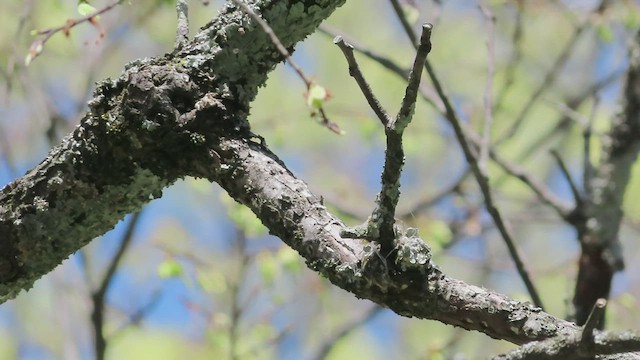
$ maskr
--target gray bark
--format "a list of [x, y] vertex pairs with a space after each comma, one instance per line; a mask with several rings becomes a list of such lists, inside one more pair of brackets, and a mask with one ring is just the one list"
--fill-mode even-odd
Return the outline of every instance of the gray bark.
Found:
[[[140, 60], [129, 64], [118, 79], [100, 82], [82, 123], [35, 168], [0, 191], [0, 303], [9, 300], [54, 268], [71, 254], [110, 229], [127, 214], [138, 210], [153, 198], [160, 197], [165, 187], [186, 176], [201, 177], [217, 182], [236, 200], [252, 209], [270, 231], [300, 253], [309, 267], [356, 296], [369, 299], [405, 316], [436, 320], [518, 344], [555, 337], [562, 339], [578, 337], [581, 329], [574, 324], [554, 317], [526, 302], [515, 301], [503, 295], [447, 277], [431, 261], [429, 247], [415, 234], [399, 234], [396, 254], [384, 260], [379, 254], [375, 243], [339, 237], [345, 225], [326, 210], [322, 202], [252, 133], [246, 120], [250, 104], [269, 73], [282, 58], [263, 31], [232, 5], [227, 5], [218, 17], [204, 27], [192, 41], [164, 57]], [[291, 48], [308, 35], [345, 0], [254, 1], [256, 9], [271, 26], [286, 47]]]

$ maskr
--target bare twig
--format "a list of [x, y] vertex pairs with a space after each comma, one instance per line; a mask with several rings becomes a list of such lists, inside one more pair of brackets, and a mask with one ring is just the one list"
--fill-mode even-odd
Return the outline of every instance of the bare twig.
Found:
[[242, 337], [239, 331], [241, 318], [243, 314], [243, 307], [241, 306], [240, 295], [241, 286], [243, 282], [249, 263], [250, 259], [246, 251], [247, 240], [246, 235], [242, 229], [236, 229], [236, 238], [234, 243], [236, 244], [236, 250], [239, 262], [236, 277], [230, 286], [231, 307], [230, 312], [229, 339], [230, 344], [229, 349], [229, 359], [239, 359], [239, 341]]
[[[43, 51], [44, 46], [49, 39], [58, 32], [63, 32], [66, 36], [72, 28], [85, 22], [89, 22], [94, 25], [98, 26], [97, 18], [102, 14], [109, 11], [118, 5], [124, 2], [124, 0], [117, 0], [87, 16], [77, 19], [70, 19], [66, 21], [65, 25], [48, 29], [36, 31], [35, 35], [43, 36], [43, 38], [37, 40], [32, 43], [28, 54], [25, 60], [26, 66]], [[101, 31], [100, 37], [104, 37], [104, 33]]]
[[495, 143], [500, 144], [512, 137], [522, 125], [533, 107], [538, 101], [541, 95], [554, 84], [558, 74], [563, 68], [575, 48], [580, 37], [584, 30], [588, 28], [589, 19], [587, 19], [575, 28], [573, 33], [552, 65], [545, 75], [544, 79], [532, 94], [516, 117], [512, 126], [507, 129], [499, 138]]
[[[409, 70], [406, 70], [391, 59], [370, 49], [365, 47], [354, 40], [341, 35], [335, 30], [323, 24], [319, 28], [319, 32], [335, 39], [339, 36], [344, 39], [344, 41], [352, 47], [354, 51], [364, 55], [405, 80], [409, 77]], [[444, 113], [444, 108], [434, 89], [423, 82], [420, 86], [420, 92], [422, 97], [437, 110]]]
[[550, 153], [555, 159], [559, 166], [559, 167], [569, 186], [575, 201], [577, 207], [581, 207], [583, 202], [584, 202], [584, 198], [577, 186], [573, 178], [570, 173], [568, 168], [560, 155], [557, 150], [552, 150]]
[[412, 69], [408, 79], [405, 94], [402, 100], [397, 116], [393, 120], [379, 104], [361, 73], [353, 55], [353, 47], [347, 44], [339, 37], [333, 41], [342, 49], [349, 64], [349, 72], [356, 79], [369, 103], [378, 116], [385, 128], [386, 142], [385, 160], [381, 180], [382, 186], [376, 201], [376, 206], [369, 220], [362, 226], [342, 232], [342, 236], [346, 237], [361, 238], [377, 241], [385, 255], [391, 253], [395, 246], [394, 241], [396, 237], [395, 224], [395, 215], [400, 193], [400, 177], [404, 161], [404, 152], [402, 142], [404, 131], [412, 119], [414, 112], [423, 67], [427, 56], [431, 49], [430, 37], [431, 37], [432, 24], [423, 24], [422, 33]]
[[134, 214], [131, 218], [120, 243], [115, 255], [110, 262], [99, 286], [92, 295], [93, 307], [93, 311], [91, 316], [94, 333], [96, 359], [100, 360], [104, 359], [107, 345], [106, 339], [103, 332], [104, 328], [104, 312], [106, 296], [109, 288], [112, 283], [113, 277], [121, 261], [133, 238], [133, 235], [140, 218], [140, 212]]
[[581, 338], [581, 342], [587, 347], [593, 344], [593, 338], [594, 330], [597, 328], [598, 324], [603, 318], [607, 303], [607, 300], [603, 298], [599, 298], [595, 303], [583, 328]]
[[[530, 278], [528, 273], [513, 240], [511, 233], [504, 220], [494, 203], [488, 180], [486, 175], [478, 165], [477, 159], [453, 107], [428, 59], [425, 63], [425, 67], [437, 92], [443, 103], [446, 111], [445, 116], [453, 128], [457, 139], [463, 151], [465, 158], [471, 169], [478, 183], [484, 198], [487, 210], [493, 219], [506, 245], [513, 260], [517, 270], [535, 304], [542, 308], [542, 302], [534, 285]], [[418, 47], [415, 41], [416, 37], [411, 27], [408, 23], [403, 13], [397, 0], [390, 0], [398, 17], [402, 23], [405, 30], [414, 47]]]
[[372, 91], [370, 86], [364, 77], [353, 54], [353, 45], [346, 43], [341, 36], [334, 37], [334, 42], [342, 51], [346, 59], [349, 66], [349, 74], [353, 77], [360, 88], [371, 109], [372, 109], [385, 128], [392, 120], [392, 119], [388, 112], [382, 107], [379, 101]]
[[495, 70], [495, 35], [494, 31], [495, 23], [495, 18], [490, 9], [486, 0], [483, 0], [480, 4], [481, 11], [486, 19], [488, 36], [487, 43], [487, 78], [485, 87], [484, 100], [485, 115], [482, 141], [480, 145], [479, 158], [479, 167], [487, 174], [487, 164], [489, 155], [491, 126], [493, 122], [493, 85]]
[[402, 133], [411, 120], [415, 110], [415, 106], [423, 69], [427, 56], [431, 50], [431, 43], [430, 39], [433, 26], [427, 23], [422, 26], [422, 33], [410, 75], [407, 83], [405, 95], [402, 101], [400, 109], [393, 124], [389, 124], [389, 128], [393, 127], [393, 130], [398, 133]]
[[[254, 11], [242, 0], [231, 0], [255, 21], [269, 37], [271, 41], [281, 55], [285, 58], [287, 62], [304, 82], [307, 90], [310, 91], [314, 85], [314, 81], [307, 76], [296, 62], [292, 59], [291, 55], [270, 26], [264, 19]], [[330, 130], [337, 134], [345, 134], [338, 125], [329, 119], [323, 107], [319, 105], [318, 112], [322, 120], [321, 123]]]
[[[489, 155], [496, 163], [504, 169], [506, 173], [519, 179], [533, 191], [540, 199], [544, 203], [552, 207], [561, 217], [565, 218], [571, 211], [571, 206], [560, 199], [546, 186], [541, 182], [537, 180], [522, 167], [499, 156], [496, 151], [490, 150]], [[420, 89], [420, 94], [424, 100], [431, 104], [445, 116], [446, 114], [443, 103], [439, 98], [435, 99], [432, 88], [427, 88], [423, 85]], [[413, 210], [402, 216], [403, 217], [430, 206], [433, 202], [431, 196], [427, 200], [419, 201]], [[469, 128], [463, 122], [461, 124], [470, 140], [477, 146], [480, 144], [480, 138]], [[385, 62], [390, 62], [395, 65], [388, 66], [383, 63], [382, 65], [404, 79], [405, 72], [398, 66], [390, 60], [386, 58]], [[377, 62], [380, 56], [371, 56], [370, 51], [361, 48], [351, 43], [349, 43], [353, 50], [363, 54]], [[604, 82], [599, 83], [593, 86], [591, 91], [596, 91], [621, 75], [618, 71], [614, 76], [607, 77]], [[447, 189], [443, 189], [435, 199], [438, 200], [443, 196], [447, 196]], [[541, 138], [546, 141], [551, 137], [547, 135]], [[497, 179], [496, 183], [501, 183], [501, 178]], [[527, 154], [532, 153], [532, 151], [525, 153]]]
[[511, 39], [511, 43], [513, 47], [513, 53], [506, 67], [505, 72], [504, 81], [499, 93], [495, 102], [495, 111], [499, 112], [505, 104], [505, 99], [515, 82], [515, 76], [516, 70], [522, 59], [523, 50], [522, 49], [523, 27], [523, 14], [525, 14], [524, 5], [524, 1], [516, 1], [515, 21], [513, 34]]

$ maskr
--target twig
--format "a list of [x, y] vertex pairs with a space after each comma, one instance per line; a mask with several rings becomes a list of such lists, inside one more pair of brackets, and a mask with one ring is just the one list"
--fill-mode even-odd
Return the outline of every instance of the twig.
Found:
[[188, 9], [188, 5], [186, 0], [176, 0], [177, 23], [176, 38], [175, 45], [175, 49], [178, 50], [182, 49], [188, 42], [189, 28]]
[[590, 22], [589, 18], [587, 18], [576, 27], [571, 37], [562, 50], [545, 76], [541, 84], [535, 90], [527, 101], [514, 121], [513, 125], [506, 130], [499, 138], [496, 142], [496, 144], [500, 144], [509, 139], [515, 134], [522, 125], [533, 107], [537, 102], [542, 94], [556, 82], [554, 81], [558, 78], [558, 74], [564, 66], [575, 48], [582, 33], [587, 29]]
[[569, 185], [577, 207], [581, 207], [584, 201], [584, 198], [577, 186], [566, 165], [562, 158], [558, 152], [558, 151], [554, 149], [550, 153], [555, 159], [558, 164], [561, 171], [567, 181]]
[[136, 311], [129, 315], [127, 321], [120, 325], [118, 327], [111, 335], [110, 333], [110, 339], [114, 339], [118, 337], [124, 333], [124, 330], [133, 325], [139, 325], [142, 320], [157, 306], [161, 299], [163, 295], [162, 290], [156, 290], [145, 304], [137, 309]]
[[[28, 65], [42, 52], [47, 41], [54, 35], [59, 32], [63, 32], [66, 36], [69, 33], [70, 29], [85, 22], [89, 22], [95, 25], [97, 24], [96, 20], [98, 16], [110, 10], [120, 4], [124, 2], [124, 0], [118, 0], [87, 16], [77, 19], [70, 19], [66, 21], [65, 25], [48, 29], [36, 31], [33, 35], [39, 35], [44, 37], [35, 41], [31, 44], [29, 52], [25, 60], [25, 64]], [[105, 35], [102, 32], [101, 37]]]
[[423, 67], [427, 56], [431, 49], [430, 37], [431, 37], [432, 24], [423, 24], [422, 33], [413, 65], [399, 111], [394, 119], [381, 107], [361, 73], [353, 55], [353, 47], [345, 43], [340, 36], [333, 40], [342, 50], [349, 64], [349, 72], [356, 79], [369, 103], [385, 128], [386, 143], [385, 160], [381, 180], [382, 186], [376, 201], [376, 206], [369, 220], [362, 226], [342, 232], [343, 237], [364, 238], [378, 242], [384, 255], [391, 253], [394, 247], [395, 231], [395, 213], [400, 193], [400, 177], [404, 161], [404, 152], [402, 142], [402, 138], [404, 131], [412, 119], [415, 107]]
[[[281, 55], [285, 58], [287, 62], [295, 71], [305, 84], [307, 91], [310, 91], [314, 85], [314, 81], [307, 76], [292, 58], [290, 53], [282, 43], [271, 27], [270, 27], [264, 19], [250, 8], [243, 0], [230, 0], [238, 6], [255, 21], [258, 23], [258, 24], [269, 37], [271, 41]], [[318, 109], [318, 111], [322, 120], [321, 123], [330, 130], [337, 134], [343, 134], [343, 132], [338, 125], [329, 119], [321, 105]]]
[[415, 109], [415, 105], [424, 66], [427, 56], [431, 50], [432, 45], [430, 40], [433, 27], [432, 24], [427, 23], [422, 26], [422, 33], [412, 69], [410, 73], [406, 88], [405, 95], [402, 101], [400, 109], [393, 123], [388, 126], [398, 133], [402, 133], [412, 119]]
[[591, 182], [594, 176], [594, 167], [590, 159], [591, 149], [591, 137], [593, 133], [593, 126], [600, 98], [596, 94], [592, 106], [591, 113], [583, 130], [583, 185], [586, 198], [591, 198], [592, 194], [592, 186]]
[[[552, 207], [561, 217], [565, 218], [571, 212], [570, 205], [565, 203], [543, 184], [537, 180], [522, 167], [501, 157], [495, 151], [490, 150], [489, 155], [496, 163], [504, 169], [506, 173], [519, 179], [533, 191], [540, 199], [544, 203]], [[434, 89], [421, 86], [420, 90], [420, 94], [425, 101], [432, 104], [446, 117], [446, 113], [442, 100], [434, 98], [432, 93]], [[430, 198], [417, 204], [413, 210], [401, 216], [404, 217], [413, 212], [420, 211], [425, 208], [431, 206], [432, 199]], [[351, 43], [348, 43], [353, 50], [363, 54], [377, 62], [379, 56], [371, 56], [369, 51]], [[466, 133], [470, 140], [477, 146], [480, 142], [479, 137], [475, 136], [474, 132], [462, 123]], [[382, 65], [404, 79], [405, 72], [397, 65], [391, 66]], [[593, 88], [598, 89], [620, 76], [619, 72], [616, 76], [610, 76], [606, 78], [606, 82], [599, 83]], [[447, 195], [445, 188], [436, 198]], [[542, 140], [547, 140], [550, 136], [541, 137]], [[499, 177], [496, 183], [500, 183], [501, 179]]]
[[495, 18], [489, 9], [487, 1], [483, 0], [480, 4], [480, 9], [487, 21], [487, 31], [488, 35], [487, 46], [487, 78], [485, 87], [484, 100], [485, 113], [483, 134], [479, 154], [479, 167], [487, 174], [487, 164], [489, 156], [490, 140], [491, 127], [493, 122], [493, 105], [492, 101], [493, 95], [493, 85], [495, 70], [495, 35], [494, 31], [495, 23]]
[[[542, 302], [534, 285], [530, 278], [528, 273], [513, 240], [511, 233], [500, 213], [494, 204], [488, 180], [485, 173], [480, 168], [460, 122], [433, 68], [427, 59], [425, 62], [425, 67], [437, 92], [445, 107], [446, 111], [445, 116], [453, 128], [457, 139], [461, 146], [466, 160], [470, 167], [478, 183], [484, 198], [487, 210], [493, 219], [503, 239], [516, 266], [516, 268], [526, 287], [535, 305], [543, 309]], [[397, 0], [390, 0], [393, 6], [397, 16], [403, 24], [404, 28], [415, 47], [417, 44], [413, 42], [416, 37], [412, 29], [408, 24], [400, 7]]]
[[342, 51], [347, 61], [349, 68], [349, 74], [353, 77], [360, 88], [371, 109], [372, 109], [382, 124], [385, 128], [392, 121], [391, 117], [385, 109], [381, 105], [379, 101], [372, 91], [370, 86], [364, 77], [354, 56], [353, 51], [353, 45], [346, 43], [341, 36], [336, 36], [333, 41]]
[[104, 328], [104, 311], [106, 295], [111, 284], [115, 273], [121, 261], [123, 256], [130, 244], [135, 230], [140, 218], [140, 212], [134, 214], [129, 222], [116, 253], [109, 264], [102, 280], [97, 290], [92, 295], [93, 307], [93, 311], [91, 316], [95, 339], [95, 345], [96, 359], [101, 360], [105, 358], [107, 343], [103, 332]]
[[599, 298], [595, 303], [590, 313], [584, 326], [582, 331], [581, 340], [582, 344], [588, 347], [593, 343], [593, 334], [599, 323], [603, 318], [607, 303], [607, 300], [603, 298]]
[[[527, 116], [542, 94], [554, 84], [558, 77], [558, 73], [562, 70], [569, 59], [583, 32], [588, 29], [591, 22], [588, 16], [575, 28], [571, 37], [562, 50], [538, 87], [531, 96], [516, 118], [512, 126], [504, 132], [504, 133], [495, 143], [500, 144], [509, 139], [515, 134], [522, 125]], [[603, 0], [594, 12], [600, 12], [604, 11], [608, 1]]]
[[340, 35], [336, 30], [323, 23], [318, 27], [318, 32], [324, 34], [332, 39], [336, 39], [339, 36], [356, 51], [375, 61], [379, 64], [393, 72], [402, 73], [404, 78], [408, 78], [409, 71], [401, 67], [395, 62], [389, 58], [370, 49], [366, 48], [360, 44], [356, 44], [355, 39], [347, 38], [343, 35]]
[[494, 104], [496, 113], [502, 110], [506, 96], [510, 91], [515, 81], [515, 76], [516, 70], [522, 59], [523, 50], [522, 49], [523, 27], [523, 14], [525, 14], [524, 5], [524, 1], [516, 1], [517, 10], [516, 8], [514, 31], [511, 39], [511, 43], [514, 49], [513, 54], [506, 67], [504, 81], [496, 100]]
[[[398, 65], [395, 61], [359, 44], [354, 40], [341, 35], [335, 30], [323, 24], [319, 28], [319, 32], [328, 36], [332, 39], [336, 39], [339, 35], [344, 41], [352, 47], [354, 51], [364, 55], [405, 80], [409, 77], [409, 70], [407, 70]], [[445, 112], [443, 106], [434, 89], [423, 82], [421, 85], [420, 92], [425, 101], [441, 112]]]

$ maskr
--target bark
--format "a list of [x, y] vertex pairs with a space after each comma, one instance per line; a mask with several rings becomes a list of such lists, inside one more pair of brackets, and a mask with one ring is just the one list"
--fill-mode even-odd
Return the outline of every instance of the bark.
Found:
[[[160, 58], [139, 60], [128, 64], [119, 79], [99, 82], [88, 111], [78, 128], [49, 153], [45, 160], [21, 178], [17, 179], [0, 191], [0, 302], [11, 299], [88, 242], [109, 230], [128, 213], [135, 212], [152, 199], [162, 196], [162, 189], [185, 176], [203, 176], [216, 158], [209, 145], [223, 135], [230, 137], [249, 137], [249, 128], [246, 119], [251, 101], [271, 70], [283, 59], [263, 31], [229, 3], [214, 20], [201, 29], [192, 41], [179, 50]], [[291, 47], [308, 35], [345, 0], [298, 1], [266, 0], [254, 2], [257, 9], [270, 24], [285, 46]]]
[[[320, 198], [312, 193], [304, 182], [296, 178], [276, 156], [252, 133], [246, 120], [250, 104], [269, 73], [282, 58], [263, 31], [232, 5], [228, 4], [217, 18], [203, 28], [194, 40], [164, 57], [141, 60], [128, 64], [119, 79], [100, 82], [82, 123], [35, 168], [0, 191], [0, 303], [11, 299], [92, 239], [109, 230], [128, 213], [135, 212], [152, 199], [161, 196], [162, 189], [185, 176], [203, 177], [218, 183], [237, 201], [251, 208], [271, 232], [297, 251], [306, 261], [308, 266], [357, 297], [370, 299], [404, 316], [432, 319], [519, 344], [556, 337], [560, 340], [577, 337], [581, 331], [575, 324], [553, 317], [527, 302], [519, 302], [500, 294], [447, 277], [432, 263], [429, 248], [413, 231], [398, 235], [394, 255], [386, 259], [380, 255], [378, 245], [363, 240], [342, 238], [343, 223], [327, 211]], [[291, 48], [314, 30], [343, 0], [264, 0], [252, 2], [287, 47]], [[638, 342], [638, 336], [631, 334], [630, 338]]]

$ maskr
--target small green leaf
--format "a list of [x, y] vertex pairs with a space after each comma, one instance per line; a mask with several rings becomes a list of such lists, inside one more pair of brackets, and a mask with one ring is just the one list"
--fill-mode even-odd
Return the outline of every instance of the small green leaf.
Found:
[[181, 264], [175, 260], [171, 259], [163, 261], [158, 267], [157, 272], [160, 278], [168, 278], [177, 277], [181, 275], [183, 271]]
[[322, 108], [324, 101], [328, 99], [329, 95], [325, 88], [317, 84], [313, 84], [309, 89], [307, 96], [307, 105], [314, 110]]
[[597, 34], [600, 39], [601, 40], [605, 42], [611, 42], [615, 39], [615, 35], [611, 27], [606, 24], [601, 24], [597, 26]]
[[87, 3], [80, 3], [78, 6], [77, 10], [80, 15], [84, 16], [88, 16], [96, 12], [96, 10], [94, 7]]

